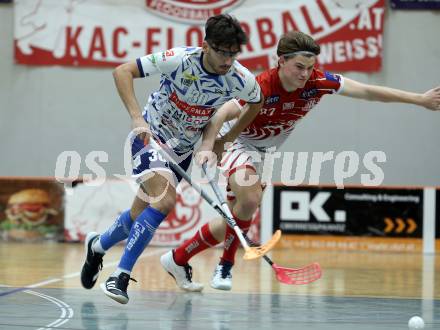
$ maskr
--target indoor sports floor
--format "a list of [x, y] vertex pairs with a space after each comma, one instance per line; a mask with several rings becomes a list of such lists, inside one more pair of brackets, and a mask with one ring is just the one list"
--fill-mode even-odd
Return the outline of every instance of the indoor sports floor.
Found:
[[[191, 262], [195, 279], [206, 284], [203, 293], [186, 293], [179, 290], [172, 279], [161, 267], [158, 257], [168, 249], [147, 247], [132, 275], [139, 283], [131, 282], [128, 288], [130, 302], [126, 305], [121, 305], [106, 297], [97, 285], [91, 291], [81, 288], [79, 273], [83, 260], [83, 244], [35, 243], [0, 243], [0, 329], [224, 329], [317, 329], [359, 330], [368, 329], [408, 329], [407, 322], [412, 315], [421, 315], [425, 320], [427, 329], [440, 329], [440, 276], [435, 277], [435, 273], [440, 273], [440, 260], [438, 256], [423, 256], [419, 254], [400, 254], [347, 252], [279, 249], [271, 252], [271, 258], [281, 266], [292, 267], [300, 266], [316, 261], [320, 263], [323, 270], [323, 277], [315, 283], [302, 286], [291, 286], [278, 283], [270, 267], [264, 260], [252, 261], [237, 260], [233, 275], [233, 289], [229, 293], [209, 288], [209, 281], [220, 254], [220, 249], [207, 251], [195, 257]], [[105, 256], [103, 272], [98, 281], [104, 281], [117, 264], [123, 247], [119, 246]]]

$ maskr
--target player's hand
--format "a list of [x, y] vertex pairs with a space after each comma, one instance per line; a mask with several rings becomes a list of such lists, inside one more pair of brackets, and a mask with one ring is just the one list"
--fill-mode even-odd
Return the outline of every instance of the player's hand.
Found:
[[151, 136], [151, 132], [148, 124], [143, 117], [137, 117], [132, 119], [132, 124], [131, 122], [132, 128], [132, 132], [141, 140], [143, 140], [145, 145], [147, 145]]
[[213, 150], [212, 151], [216, 154], [218, 162], [220, 163], [222, 159], [224, 151], [228, 148], [231, 143], [226, 141], [224, 138], [217, 138], [214, 144]]
[[423, 105], [428, 109], [435, 111], [440, 111], [440, 86], [437, 87], [432, 89], [428, 91], [423, 94]]
[[201, 145], [195, 152], [194, 160], [197, 165], [202, 166], [205, 162], [210, 167], [216, 164], [217, 162], [217, 157], [215, 153], [209, 148], [205, 147], [206, 146]]

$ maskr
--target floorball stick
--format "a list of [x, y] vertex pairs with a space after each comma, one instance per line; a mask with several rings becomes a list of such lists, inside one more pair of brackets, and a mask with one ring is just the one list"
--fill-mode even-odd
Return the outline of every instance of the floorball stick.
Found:
[[[278, 281], [283, 283], [292, 285], [307, 284], [315, 281], [319, 279], [322, 275], [322, 271], [320, 265], [316, 262], [306, 266], [299, 268], [289, 268], [280, 266], [275, 263], [267, 256], [263, 255], [264, 260], [269, 263], [272, 268], [275, 272], [276, 277]], [[213, 178], [211, 178], [208, 174], [206, 163], [202, 165], [204, 173], [210, 184], [216, 196], [222, 207], [225, 212], [231, 214], [229, 207], [225, 199], [222, 194], [218, 185]], [[245, 235], [246, 242], [251, 246], [256, 245]]]
[[245, 253], [243, 259], [248, 260], [256, 259], [263, 256], [274, 247], [281, 237], [281, 231], [277, 231], [266, 244], [259, 246], [249, 246], [241, 230], [237, 225], [228, 207], [226, 213], [223, 207], [222, 207], [207, 195], [205, 191], [189, 177], [189, 176], [175, 161], [153, 138], [150, 138], [149, 144], [158, 151], [169, 163], [172, 168], [180, 175], [213, 207], [227, 222], [230, 227], [233, 228], [242, 245], [245, 250]]

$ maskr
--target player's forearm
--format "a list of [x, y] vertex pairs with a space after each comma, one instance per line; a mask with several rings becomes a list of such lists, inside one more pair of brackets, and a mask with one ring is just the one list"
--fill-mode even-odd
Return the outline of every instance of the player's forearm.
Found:
[[124, 68], [124, 65], [121, 65], [114, 70], [113, 75], [116, 87], [118, 91], [119, 95], [125, 106], [131, 118], [134, 119], [142, 117], [141, 110], [135, 95], [134, 91], [133, 80], [134, 78], [132, 73]]
[[385, 102], [393, 102], [406, 103], [418, 105], [423, 105], [422, 100], [423, 102], [422, 94], [414, 93], [387, 87], [377, 86], [369, 86], [366, 92], [366, 100]]
[[212, 118], [204, 129], [203, 134], [202, 141], [202, 145], [204, 150], [212, 150], [217, 136], [227, 116], [227, 113], [221, 112], [217, 112]]
[[261, 103], [255, 104], [249, 104], [248, 109], [242, 111], [239, 117], [229, 132], [223, 138], [225, 142], [231, 142], [235, 141], [240, 134], [245, 128], [249, 126], [258, 114], [264, 101], [259, 102]]

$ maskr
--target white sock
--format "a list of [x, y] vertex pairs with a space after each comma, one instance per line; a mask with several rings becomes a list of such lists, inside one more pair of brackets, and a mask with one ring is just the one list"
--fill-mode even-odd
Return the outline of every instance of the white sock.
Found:
[[111, 276], [113, 276], [118, 277], [122, 272], [128, 274], [129, 276], [131, 275], [131, 271], [126, 270], [118, 267], [115, 271], [116, 272], [113, 272]]
[[92, 249], [93, 251], [101, 254], [105, 254], [106, 252], [103, 248], [101, 244], [99, 237], [92, 245]]

